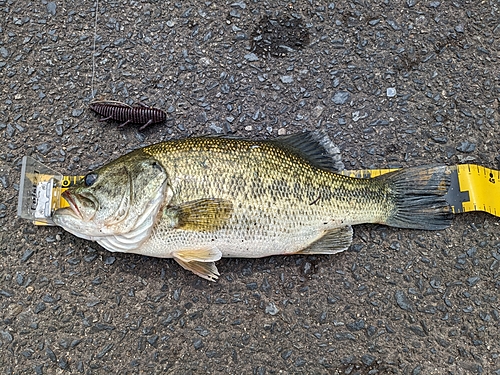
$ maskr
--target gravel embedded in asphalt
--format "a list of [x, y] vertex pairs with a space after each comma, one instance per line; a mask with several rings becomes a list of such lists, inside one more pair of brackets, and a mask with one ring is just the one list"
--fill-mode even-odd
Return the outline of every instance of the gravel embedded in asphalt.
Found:
[[[0, 152], [0, 367], [5, 374], [104, 373], [241, 374], [358, 374], [381, 373], [408, 374], [493, 374], [500, 371], [499, 297], [500, 283], [500, 219], [484, 213], [458, 214], [451, 228], [438, 232], [400, 230], [374, 225], [356, 226], [353, 246], [344, 253], [333, 256], [297, 256], [256, 259], [225, 259], [217, 263], [222, 277], [212, 284], [180, 268], [174, 261], [127, 254], [112, 254], [55, 227], [39, 227], [15, 217], [22, 155], [30, 155], [64, 174], [83, 174], [133, 149], [167, 139], [206, 134], [231, 134], [248, 137], [272, 137], [308, 130], [325, 130], [340, 148], [346, 169], [399, 167], [434, 163], [453, 164], [470, 161], [499, 170], [500, 140], [498, 136], [500, 88], [500, 6], [494, 2], [405, 1], [372, 3], [250, 2], [125, 2], [99, 2], [94, 53], [95, 4], [87, 2], [0, 1], [0, 133], [4, 142]], [[100, 122], [87, 106], [94, 99], [114, 100], [130, 104], [142, 102], [165, 110], [173, 120], [140, 131], [134, 124], [119, 130], [116, 122]], [[95, 59], [95, 75], [92, 88], [92, 55]]]

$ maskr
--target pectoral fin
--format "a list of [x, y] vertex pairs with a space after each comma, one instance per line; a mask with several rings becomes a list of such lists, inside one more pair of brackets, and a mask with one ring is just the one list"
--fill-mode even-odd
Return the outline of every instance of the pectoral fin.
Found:
[[343, 226], [345, 227], [336, 228], [328, 231], [321, 237], [314, 242], [308, 247], [296, 253], [299, 254], [309, 255], [312, 254], [335, 254], [344, 251], [348, 249], [352, 242], [353, 231], [351, 226]]
[[214, 199], [201, 199], [184, 203], [174, 206], [167, 207], [164, 211], [164, 217], [172, 223], [172, 227], [178, 229], [198, 231], [214, 231], [222, 227], [228, 221], [232, 214], [233, 210], [232, 202], [228, 200], [212, 198]]
[[173, 254], [174, 259], [185, 269], [190, 271], [203, 278], [210, 281], [214, 281], [218, 279], [219, 273], [215, 265], [215, 261], [219, 260], [222, 256], [222, 253], [217, 249], [211, 248], [213, 249], [187, 250], [179, 251]]

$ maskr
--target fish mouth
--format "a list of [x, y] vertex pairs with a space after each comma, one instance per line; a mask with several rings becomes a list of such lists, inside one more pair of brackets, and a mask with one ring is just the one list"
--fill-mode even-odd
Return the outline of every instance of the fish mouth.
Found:
[[[79, 219], [84, 221], [88, 221], [92, 220], [96, 212], [96, 204], [93, 197], [80, 194], [71, 193], [68, 189], [62, 193], [62, 197], [68, 202], [70, 211], [75, 217]], [[84, 209], [83, 213], [79, 206], [83, 206]], [[85, 209], [89, 207], [93, 208], [91, 210]], [[92, 212], [92, 214], [88, 215], [89, 212]]]
[[62, 196], [68, 203], [72, 213], [78, 218], [83, 220], [83, 216], [80, 211], [77, 205], [75, 200], [74, 195], [71, 194], [69, 190], [67, 190], [62, 193]]

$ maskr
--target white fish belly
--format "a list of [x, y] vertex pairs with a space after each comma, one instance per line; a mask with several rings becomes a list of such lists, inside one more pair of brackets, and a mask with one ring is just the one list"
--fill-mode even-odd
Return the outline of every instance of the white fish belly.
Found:
[[322, 236], [325, 230], [332, 228], [329, 224], [327, 228], [302, 227], [298, 229], [269, 232], [250, 233], [243, 230], [230, 230], [224, 229], [213, 232], [204, 232], [188, 231], [175, 229], [155, 231], [151, 236], [135, 253], [162, 258], [172, 258], [175, 252], [187, 250], [196, 250], [214, 248], [220, 250], [223, 257], [258, 258], [275, 255], [294, 254], [307, 247]]

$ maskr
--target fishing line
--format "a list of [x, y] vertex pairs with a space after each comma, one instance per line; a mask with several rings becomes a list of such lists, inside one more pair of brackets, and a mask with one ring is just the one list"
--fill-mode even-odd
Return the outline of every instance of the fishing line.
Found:
[[96, 0], [95, 5], [95, 10], [94, 31], [93, 45], [92, 60], [92, 67], [91, 88], [91, 98], [94, 99], [94, 87], [95, 67], [95, 56], [96, 48], [97, 30], [98, 10], [98, 0]]

